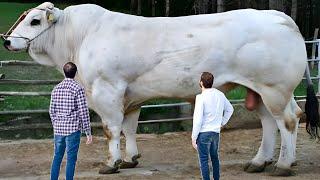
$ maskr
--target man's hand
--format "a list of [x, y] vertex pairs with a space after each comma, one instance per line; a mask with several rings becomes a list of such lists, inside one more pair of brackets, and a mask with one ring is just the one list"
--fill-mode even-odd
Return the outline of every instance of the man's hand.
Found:
[[192, 140], [192, 144], [193, 148], [197, 150], [197, 145], [195, 140]]
[[92, 135], [89, 135], [88, 134], [86, 143], [87, 145], [92, 143]]

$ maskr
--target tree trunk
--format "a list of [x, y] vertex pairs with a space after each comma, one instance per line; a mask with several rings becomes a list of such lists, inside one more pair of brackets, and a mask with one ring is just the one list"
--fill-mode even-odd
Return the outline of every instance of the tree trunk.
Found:
[[208, 12], [209, 6], [208, 8], [209, 4], [209, 0], [202, 0], [201, 7], [201, 14], [207, 14]]
[[306, 18], [305, 16], [306, 24], [306, 37], [309, 38], [313, 35], [310, 35], [313, 33], [312, 26], [312, 0], [308, 0], [304, 3], [306, 3]]
[[292, 0], [291, 15], [292, 18], [295, 22], [297, 18], [297, 11], [298, 5], [297, 0]]
[[239, 0], [238, 3], [238, 8], [241, 9], [245, 9], [246, 7], [246, 0]]
[[258, 3], [260, 3], [255, 0], [251, 0], [250, 2], [250, 6], [251, 8], [258, 9], [259, 5]]
[[238, 3], [238, 7], [242, 9], [251, 8], [258, 9], [258, 4], [260, 4], [259, 0], [258, 1], [257, 3], [257, 0], [239, 0]]
[[199, 0], [195, 0], [194, 3], [194, 7], [193, 5], [194, 11], [195, 14], [200, 14], [200, 5]]
[[217, 0], [217, 13], [224, 12], [225, 7], [224, 6], [224, 0]]
[[152, 15], [154, 18], [155, 14], [155, 0], [151, 0], [152, 6]]
[[166, 4], [165, 5], [166, 9], [165, 14], [166, 17], [169, 17], [170, 9], [170, 0], [166, 0]]
[[133, 9], [134, 9], [135, 0], [131, 0], [130, 7], [130, 14], [133, 14], [134, 13]]
[[[313, 14], [314, 12], [314, 27], [319, 28], [320, 28], [320, 1], [318, 0], [316, 0], [314, 3]], [[318, 52], [319, 53], [320, 55], [320, 52]]]
[[138, 6], [137, 11], [137, 15], [141, 15], [141, 0], [137, 0]]
[[320, 8], [319, 4], [320, 6], [319, 0], [312, 0], [311, 3], [311, 15], [312, 13], [311, 20], [311, 31], [315, 29], [315, 28], [319, 28], [319, 23], [320, 25], [319, 18], [319, 14]]
[[211, 0], [212, 2], [211, 6], [212, 4], [212, 13], [216, 13], [217, 11], [217, 0]]
[[269, 0], [269, 9], [273, 9], [275, 10], [282, 11], [283, 13], [284, 9], [284, 1], [286, 0]]
[[270, 9], [268, 8], [269, 6], [269, 0], [257, 0], [257, 9], [261, 10]]
[[209, 7], [209, 0], [196, 0], [194, 3], [195, 14], [204, 14], [208, 13]]

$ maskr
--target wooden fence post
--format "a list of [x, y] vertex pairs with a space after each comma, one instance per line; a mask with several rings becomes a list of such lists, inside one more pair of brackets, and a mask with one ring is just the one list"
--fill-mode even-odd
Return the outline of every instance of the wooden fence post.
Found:
[[[316, 47], [317, 43], [313, 43], [312, 46], [312, 59], [313, 59], [317, 58], [315, 57], [316, 51]], [[313, 40], [317, 40], [319, 29], [320, 28], [316, 28], [314, 32], [314, 35]], [[311, 69], [315, 68], [314, 67], [314, 61], [311, 61], [310, 66], [311, 64]], [[318, 69], [319, 71], [319, 68]]]
[[[320, 39], [318, 39], [318, 44], [317, 42], [318, 46], [318, 52], [317, 56], [318, 64], [318, 78], [320, 77], [320, 60], [319, 62], [320, 58]], [[318, 94], [320, 94], [320, 79], [318, 79], [318, 89]]]

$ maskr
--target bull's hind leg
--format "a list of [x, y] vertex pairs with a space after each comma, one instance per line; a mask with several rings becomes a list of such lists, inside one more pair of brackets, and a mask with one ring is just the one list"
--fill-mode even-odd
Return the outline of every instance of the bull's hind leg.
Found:
[[140, 108], [136, 110], [131, 112], [125, 115], [124, 120], [122, 126], [122, 131], [125, 136], [126, 140], [126, 152], [125, 157], [120, 166], [120, 168], [133, 168], [137, 166], [139, 162], [136, 160], [142, 156], [138, 153], [138, 150], [136, 140], [136, 133], [138, 124], [138, 120], [140, 112]]
[[293, 171], [291, 169], [292, 164], [294, 164], [296, 156], [296, 149], [297, 131], [298, 127], [299, 119], [302, 114], [301, 110], [298, 106], [293, 98], [292, 98], [290, 102], [286, 107], [284, 114], [283, 119], [277, 119], [276, 121], [281, 134], [281, 147], [278, 161], [277, 161], [275, 169], [272, 175], [287, 176], [293, 175]]
[[275, 141], [276, 137], [277, 129], [276, 121], [267, 109], [263, 103], [260, 103], [257, 109], [258, 114], [261, 120], [263, 132], [262, 141], [259, 149], [257, 154], [256, 155], [250, 162], [246, 164], [245, 169], [246, 172], [261, 172], [265, 169], [266, 165], [270, 164], [272, 162], [274, 154]]

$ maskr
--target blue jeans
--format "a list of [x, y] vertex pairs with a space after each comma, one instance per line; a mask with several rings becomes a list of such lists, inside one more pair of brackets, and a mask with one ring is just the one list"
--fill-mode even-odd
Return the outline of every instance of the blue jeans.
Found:
[[219, 144], [220, 134], [215, 132], [201, 132], [203, 133], [199, 133], [197, 140], [198, 152], [199, 155], [200, 167], [203, 180], [210, 180], [210, 173], [208, 164], [209, 154], [211, 159], [213, 171], [213, 176], [214, 180], [219, 180], [220, 176], [220, 172], [219, 151]]
[[54, 156], [51, 168], [51, 180], [58, 180], [59, 177], [60, 167], [65, 151], [66, 149], [67, 153], [67, 157], [66, 174], [66, 180], [73, 180], [78, 151], [80, 142], [81, 133], [82, 132], [78, 131], [67, 136], [55, 135], [54, 136]]

